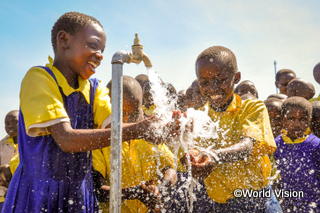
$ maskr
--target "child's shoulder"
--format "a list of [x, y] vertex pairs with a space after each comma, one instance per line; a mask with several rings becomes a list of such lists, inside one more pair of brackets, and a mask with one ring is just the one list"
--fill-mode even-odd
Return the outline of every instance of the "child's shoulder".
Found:
[[303, 142], [307, 145], [312, 145], [314, 149], [315, 147], [315, 149], [318, 148], [320, 145], [320, 139], [316, 136], [312, 134], [310, 134], [306, 140]]

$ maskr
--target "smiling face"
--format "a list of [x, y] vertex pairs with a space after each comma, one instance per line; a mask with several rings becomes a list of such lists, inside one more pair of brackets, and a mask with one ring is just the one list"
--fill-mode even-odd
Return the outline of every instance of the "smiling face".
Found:
[[301, 107], [296, 107], [290, 106], [292, 107], [287, 107], [287, 109], [285, 113], [284, 113], [282, 117], [283, 123], [283, 128], [288, 132], [287, 136], [291, 138], [293, 140], [303, 137], [303, 136], [310, 124], [311, 118], [308, 113], [307, 110]]
[[5, 129], [7, 133], [10, 137], [16, 137], [18, 134], [18, 123], [19, 111], [12, 111], [8, 113], [5, 118]]
[[91, 24], [85, 27], [73, 35], [68, 34], [68, 48], [65, 55], [69, 68], [74, 74], [83, 78], [84, 79], [88, 79], [91, 75], [95, 73], [95, 68], [99, 66], [103, 58], [102, 54], [105, 48], [106, 40], [106, 36], [102, 27], [98, 23], [91, 22]]
[[229, 100], [233, 97], [234, 85], [240, 81], [240, 72], [236, 72], [236, 71], [232, 69], [224, 68], [225, 66], [215, 62], [213, 58], [208, 59], [204, 58], [197, 61], [196, 66], [196, 71], [200, 89], [201, 93], [209, 102], [212, 107], [217, 108], [222, 108], [229, 104]]

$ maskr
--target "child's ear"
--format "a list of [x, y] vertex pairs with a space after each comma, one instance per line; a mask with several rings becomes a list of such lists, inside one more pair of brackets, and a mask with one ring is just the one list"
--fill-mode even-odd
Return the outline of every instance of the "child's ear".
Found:
[[57, 41], [60, 46], [64, 49], [68, 49], [69, 48], [68, 44], [69, 34], [64, 31], [59, 31], [57, 35]]
[[276, 81], [275, 84], [276, 88], [279, 88], [278, 83], [278, 81]]
[[241, 73], [240, 72], [236, 72], [235, 75], [235, 79], [234, 83], [237, 84], [240, 82], [241, 78]]

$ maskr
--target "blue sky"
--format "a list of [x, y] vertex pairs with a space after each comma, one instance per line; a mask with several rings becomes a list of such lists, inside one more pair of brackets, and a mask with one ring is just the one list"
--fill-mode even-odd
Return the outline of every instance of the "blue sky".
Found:
[[[237, 55], [238, 67], [242, 74], [242, 80], [250, 80], [254, 82], [259, 92], [260, 99], [264, 100], [269, 94], [275, 93], [273, 60], [278, 60], [277, 69], [289, 68], [295, 71], [298, 77], [304, 78], [314, 84], [318, 96], [320, 89], [320, 85], [315, 82], [312, 73], [313, 67], [320, 62], [320, 22], [320, 1], [295, 1], [291, 0], [259, 1], [230, 0], [226, 1], [204, 0], [144, 1], [140, 0], [130, 1], [75, 1], [66, 0], [46, 1], [0, 1], [0, 42], [1, 48], [0, 55], [1, 71], [2, 75], [0, 79], [1, 94], [0, 117], [0, 138], [5, 136], [3, 119], [8, 111], [19, 108], [19, 93], [21, 81], [28, 69], [33, 66], [46, 64], [48, 55], [54, 57], [51, 45], [51, 29], [55, 21], [64, 13], [70, 11], [76, 11], [91, 15], [98, 19], [104, 27], [107, 37], [107, 43], [103, 61], [94, 77], [101, 79], [106, 84], [111, 78], [111, 57], [117, 50], [131, 50], [135, 33], [138, 33], [145, 52], [150, 58], [156, 71], [163, 80], [172, 83], [177, 90], [186, 89], [196, 77], [194, 70], [195, 59], [199, 53], [208, 47], [218, 45], [228, 47]], [[144, 65], [124, 64], [124, 75], [134, 76], [146, 72]]]

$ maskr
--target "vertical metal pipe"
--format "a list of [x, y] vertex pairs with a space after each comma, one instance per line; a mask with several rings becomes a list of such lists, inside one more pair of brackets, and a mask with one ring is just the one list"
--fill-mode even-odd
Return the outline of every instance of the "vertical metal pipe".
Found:
[[122, 156], [121, 152], [122, 150], [122, 108], [123, 106], [122, 101], [123, 93], [122, 95], [123, 85], [122, 77], [123, 75], [123, 64], [119, 63], [113, 63], [112, 66], [112, 97], [111, 132], [111, 159], [110, 190], [110, 204], [109, 209], [111, 213], [121, 213], [121, 188]]

